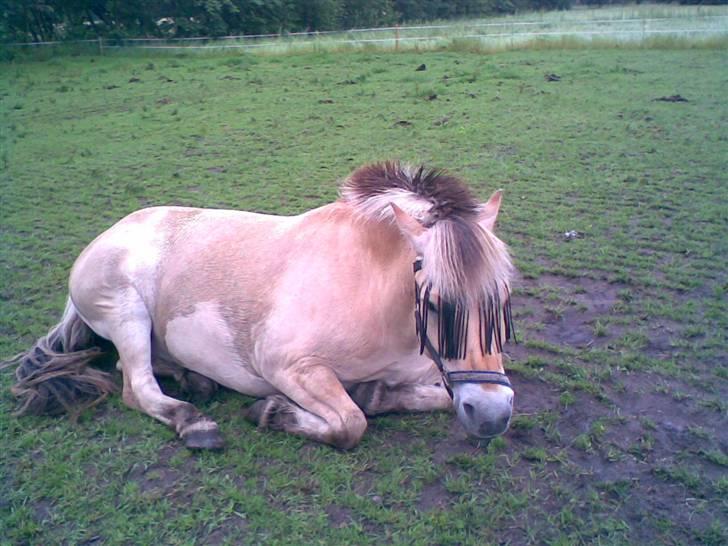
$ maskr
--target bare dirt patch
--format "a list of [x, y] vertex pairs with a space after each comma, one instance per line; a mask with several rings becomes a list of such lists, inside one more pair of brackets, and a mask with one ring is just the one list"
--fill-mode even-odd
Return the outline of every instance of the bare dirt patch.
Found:
[[[647, 371], [615, 371], [601, 384], [598, 398], [588, 392], [570, 393], [568, 406], [562, 406], [547, 382], [539, 378], [513, 377], [516, 388], [516, 414], [527, 415], [556, 411], [555, 429], [558, 441], [541, 426], [514, 429], [507, 437], [512, 447], [544, 446], [564, 461], [558, 471], [560, 488], [565, 485], [578, 495], [596, 495], [610, 505], [612, 516], [629, 524], [632, 540], [650, 542], [663, 535], [673, 540], [690, 542], [711, 536], [710, 526], [721, 520], [718, 482], [725, 477], [725, 455], [728, 450], [728, 429], [725, 425], [725, 413], [715, 395], [724, 400], [728, 394], [724, 384], [705, 389], [714, 380], [705, 371], [689, 368], [694, 373], [689, 380]], [[572, 348], [569, 359], [586, 368], [594, 368], [595, 363], [580, 360], [580, 355], [593, 347], [611, 347], [628, 329], [610, 324], [600, 336], [595, 334], [595, 323], [619, 315], [620, 292], [627, 287], [586, 278], [568, 279], [555, 276], [543, 276], [536, 281], [527, 281], [521, 294], [514, 296], [514, 307], [523, 314], [522, 325], [528, 337], [542, 340], [547, 346]], [[670, 360], [674, 351], [674, 340], [683, 335], [685, 325], [666, 319], [652, 320], [648, 320], [645, 354], [659, 359]], [[516, 362], [534, 353], [547, 354], [542, 351], [517, 346], [508, 350]], [[595, 508], [587, 503], [574, 509], [584, 518], [589, 518]], [[527, 481], [523, 470], [513, 472]], [[546, 482], [532, 485], [551, 489]]]
[[521, 282], [522, 288], [513, 295], [513, 306], [522, 317], [522, 327], [531, 335], [553, 344], [576, 348], [605, 345], [616, 335], [620, 333], [619, 329], [612, 328], [611, 332], [600, 336], [595, 331], [595, 324], [598, 319], [605, 319], [612, 315], [614, 306], [619, 302], [619, 291], [625, 289], [623, 285], [596, 280], [586, 277], [568, 278], [551, 275], [543, 275], [538, 280], [525, 279]]
[[433, 510], [437, 510], [446, 509], [448, 505], [452, 502], [453, 495], [450, 494], [444, 486], [439, 480], [424, 487], [417, 505], [418, 510], [425, 512]]
[[325, 511], [328, 517], [330, 524], [334, 527], [340, 528], [349, 525], [352, 521], [352, 512], [350, 509], [333, 504], [326, 507]]

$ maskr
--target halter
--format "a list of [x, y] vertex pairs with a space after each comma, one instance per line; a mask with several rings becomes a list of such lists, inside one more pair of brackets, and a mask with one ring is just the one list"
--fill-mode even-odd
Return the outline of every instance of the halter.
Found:
[[[510, 381], [504, 373], [493, 371], [474, 370], [460, 371], [447, 371], [439, 350], [436, 350], [427, 333], [427, 311], [420, 294], [421, 290], [420, 285], [415, 278], [415, 322], [417, 335], [420, 340], [420, 355], [426, 349], [441, 374], [445, 388], [451, 398], [453, 398], [452, 385], [456, 383], [468, 383], [497, 384], [512, 388]], [[495, 313], [484, 313], [481, 319], [499, 320], [495, 335], [488, 329], [486, 348], [481, 341], [481, 350], [490, 353], [490, 345], [491, 341], [495, 342], [497, 350], [501, 352], [501, 342], [500, 327], [501, 309], [497, 309]], [[512, 334], [515, 342], [515, 333], [513, 329], [509, 297], [502, 307], [503, 317], [505, 321], [505, 340], [509, 339]], [[413, 273], [415, 274], [422, 269], [422, 258], [417, 258], [413, 264]], [[460, 332], [463, 346], [467, 340], [467, 332]], [[427, 286], [425, 300], [428, 300], [430, 287]], [[467, 330], [467, 316], [465, 322], [465, 330]]]

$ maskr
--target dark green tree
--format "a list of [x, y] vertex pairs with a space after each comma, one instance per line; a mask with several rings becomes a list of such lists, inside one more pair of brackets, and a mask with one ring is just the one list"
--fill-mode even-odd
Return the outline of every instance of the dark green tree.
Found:
[[356, 28], [365, 28], [392, 24], [396, 22], [396, 14], [392, 0], [340, 0], [340, 26], [345, 29]]

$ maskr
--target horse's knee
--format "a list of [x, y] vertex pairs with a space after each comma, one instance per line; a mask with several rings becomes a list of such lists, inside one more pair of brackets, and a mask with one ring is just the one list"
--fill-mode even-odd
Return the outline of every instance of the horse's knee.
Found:
[[358, 445], [366, 430], [367, 426], [367, 420], [363, 412], [357, 409], [357, 411], [352, 411], [343, 417], [341, 422], [341, 426], [336, 428], [333, 432], [330, 443], [341, 449], [351, 449]]
[[301, 407], [283, 395], [277, 394], [257, 401], [249, 407], [246, 413], [246, 418], [256, 424], [262, 429], [267, 428], [297, 434], [344, 449], [351, 449], [358, 444], [367, 427], [366, 418], [360, 409], [356, 407], [352, 408], [344, 413], [330, 413], [324, 416], [319, 415]]

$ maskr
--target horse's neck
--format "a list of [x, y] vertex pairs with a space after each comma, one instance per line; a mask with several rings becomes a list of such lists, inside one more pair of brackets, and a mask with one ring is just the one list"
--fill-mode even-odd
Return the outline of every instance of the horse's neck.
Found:
[[340, 243], [343, 238], [349, 246], [344, 253], [354, 259], [347, 261], [346, 267], [351, 267], [369, 277], [373, 284], [383, 287], [392, 298], [406, 300], [391, 302], [395, 304], [413, 303], [413, 277], [412, 264], [415, 258], [414, 252], [394, 222], [386, 220], [379, 221], [365, 218], [355, 212], [350, 205], [338, 201], [305, 214], [307, 221], [329, 226], [339, 234], [337, 239]]
[[368, 219], [355, 212], [351, 205], [338, 201], [304, 213], [300, 218], [304, 225], [333, 226], [337, 229], [351, 234], [351, 244], [360, 246], [363, 250], [375, 260], [385, 266], [389, 266], [404, 261], [413, 262], [414, 254], [411, 248], [393, 221]]

